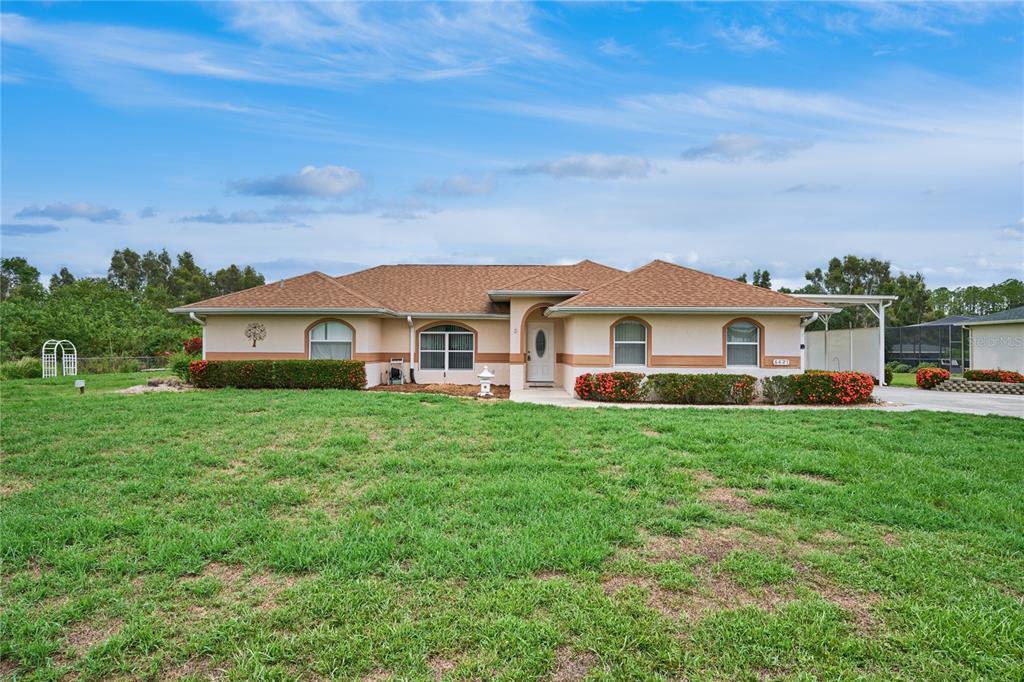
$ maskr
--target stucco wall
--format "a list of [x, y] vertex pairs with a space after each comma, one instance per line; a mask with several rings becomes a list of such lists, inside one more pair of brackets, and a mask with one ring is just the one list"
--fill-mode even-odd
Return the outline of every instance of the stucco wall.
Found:
[[999, 369], [1024, 372], [1024, 324], [1002, 324], [1000, 325], [983, 325], [970, 328], [971, 358], [971, 367], [975, 369]]
[[[672, 372], [685, 373], [707, 373], [740, 372], [759, 377], [800, 372], [800, 320], [798, 315], [743, 316], [763, 326], [760, 367], [726, 368], [723, 344], [723, 329], [737, 315], [647, 315], [629, 316], [647, 323], [650, 327], [649, 346], [649, 362], [642, 366], [614, 367], [614, 357], [610, 344], [612, 327], [623, 315], [578, 315], [566, 319], [563, 326], [564, 352], [559, 381], [568, 393], [572, 392], [576, 377], [588, 372], [605, 372], [620, 369], [648, 374]], [[777, 366], [772, 363], [776, 359], [788, 361], [788, 365]]]
[[[300, 359], [306, 357], [306, 329], [315, 322], [329, 316], [319, 315], [266, 315], [260, 316], [238, 315], [208, 315], [205, 336], [208, 359], [236, 359], [228, 356], [243, 355], [255, 358], [259, 356], [270, 357], [278, 356]], [[355, 339], [355, 354], [376, 352], [380, 344], [381, 319], [364, 316], [343, 316], [330, 319], [341, 319], [353, 327]], [[254, 345], [245, 336], [245, 329], [251, 322], [262, 322], [266, 329], [266, 338]]]

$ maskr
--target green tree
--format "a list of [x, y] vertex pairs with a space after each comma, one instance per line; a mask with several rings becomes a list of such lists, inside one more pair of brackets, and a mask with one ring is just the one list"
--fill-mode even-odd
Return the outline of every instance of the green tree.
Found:
[[766, 270], [755, 270], [753, 274], [752, 284], [758, 287], [768, 289], [772, 288], [770, 273]]
[[130, 292], [141, 292], [146, 283], [142, 263], [142, 256], [130, 249], [126, 248], [122, 250], [116, 250], [112, 256], [106, 279], [115, 287]]
[[0, 262], [0, 300], [6, 300], [12, 297], [19, 297], [35, 299], [45, 296], [45, 291], [39, 280], [40, 271], [29, 264], [25, 258], [21, 257], [3, 258]]
[[57, 288], [73, 284], [76, 280], [75, 276], [70, 271], [67, 267], [62, 267], [58, 274], [52, 275], [50, 280], [49, 289], [52, 293]]
[[735, 278], [734, 279], [739, 282], [744, 283], [748, 283], [748, 281], [747, 274], [744, 272], [739, 276]]
[[927, 288], [922, 273], [910, 274], [902, 273], [883, 287], [883, 293], [895, 295], [899, 297], [887, 311], [887, 326], [901, 326], [921, 323], [931, 318], [930, 292]]
[[175, 301], [180, 304], [193, 302], [205, 299], [213, 295], [213, 286], [210, 275], [196, 264], [191, 253], [186, 251], [177, 256], [177, 262], [170, 274], [168, 290]]

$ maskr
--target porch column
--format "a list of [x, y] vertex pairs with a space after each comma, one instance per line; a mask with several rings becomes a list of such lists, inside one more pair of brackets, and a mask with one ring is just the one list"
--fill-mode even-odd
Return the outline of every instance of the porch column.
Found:
[[880, 301], [878, 308], [879, 332], [879, 354], [878, 377], [880, 386], [885, 386], [885, 309], [889, 304]]

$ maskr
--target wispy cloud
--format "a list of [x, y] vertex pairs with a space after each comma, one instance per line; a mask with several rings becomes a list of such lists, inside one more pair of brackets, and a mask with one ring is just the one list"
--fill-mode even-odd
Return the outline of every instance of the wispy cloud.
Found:
[[710, 160], [726, 162], [753, 161], [769, 162], [782, 160], [790, 157], [797, 152], [811, 147], [812, 143], [806, 141], [781, 139], [768, 139], [751, 135], [725, 134], [719, 136], [706, 145], [693, 146], [683, 151], [682, 158], [688, 160]]
[[307, 166], [297, 173], [264, 178], [236, 180], [228, 183], [229, 190], [239, 194], [257, 196], [266, 196], [332, 198], [345, 196], [365, 187], [366, 181], [360, 173], [350, 168], [332, 165], [326, 165], [321, 167]]
[[611, 57], [624, 57], [635, 58], [639, 56], [636, 50], [631, 46], [620, 43], [613, 37], [608, 37], [597, 42], [596, 46], [599, 52]]
[[1024, 239], [1024, 217], [1016, 223], [1016, 224], [1004, 225], [1000, 230], [999, 239], [1003, 240], [1018, 241]]
[[832, 193], [840, 191], [841, 187], [839, 185], [813, 182], [803, 183], [791, 186], [780, 191], [784, 194], [813, 194]]
[[728, 26], [717, 28], [713, 33], [727, 48], [738, 51], [756, 51], [774, 49], [778, 47], [778, 41], [767, 33], [761, 25], [742, 26], [734, 23]]
[[16, 213], [14, 217], [23, 218], [46, 218], [54, 220], [82, 219], [97, 223], [118, 221], [123, 218], [123, 214], [120, 210], [86, 202], [65, 203], [57, 202], [42, 207], [35, 205], [26, 207]]
[[416, 191], [425, 194], [455, 196], [476, 196], [492, 194], [496, 186], [494, 174], [487, 174], [479, 178], [475, 178], [462, 174], [456, 174], [440, 180], [436, 179], [426, 179], [417, 184]]
[[523, 165], [512, 169], [511, 173], [518, 175], [546, 175], [556, 178], [617, 179], [626, 178], [642, 178], [647, 176], [651, 169], [651, 164], [646, 158], [635, 156], [616, 156], [596, 154], [574, 155], [551, 161]]
[[10, 223], [5, 223], [0, 226], [0, 234], [7, 237], [37, 236], [57, 232], [61, 230], [58, 226], [47, 224], [32, 224]]
[[148, 219], [157, 216], [158, 212], [154, 207], [145, 207], [138, 212], [138, 217], [141, 219]]
[[174, 222], [187, 223], [235, 224], [282, 223], [287, 219], [250, 210], [236, 211], [225, 215], [214, 207], [204, 213], [184, 216], [177, 218]]

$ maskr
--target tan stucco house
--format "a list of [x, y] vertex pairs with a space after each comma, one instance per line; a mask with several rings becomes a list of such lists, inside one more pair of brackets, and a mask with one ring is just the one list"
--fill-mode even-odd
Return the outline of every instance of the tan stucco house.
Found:
[[188, 314], [203, 325], [205, 359], [259, 359], [352, 358], [365, 361], [369, 386], [383, 382], [392, 361], [400, 361], [406, 381], [411, 373], [417, 383], [478, 383], [477, 376], [486, 365], [496, 374], [495, 383], [518, 389], [531, 386], [558, 386], [572, 392], [576, 377], [587, 372], [618, 370], [654, 372], [741, 372], [760, 376], [801, 371], [804, 325], [818, 313], [834, 311], [824, 305], [658, 260], [628, 272], [587, 260], [570, 265], [384, 265], [338, 277], [315, 272], [176, 308], [171, 312]]

